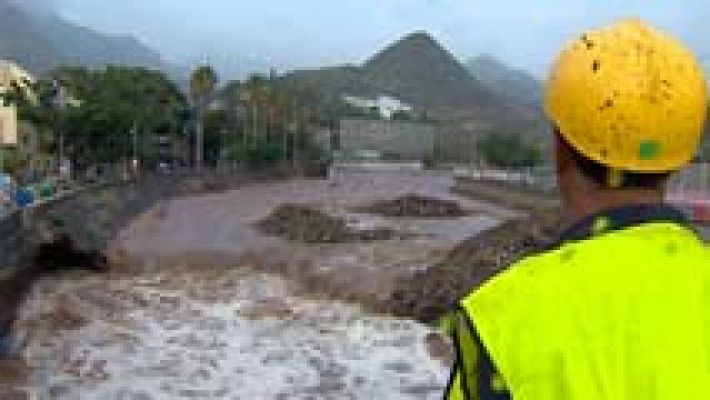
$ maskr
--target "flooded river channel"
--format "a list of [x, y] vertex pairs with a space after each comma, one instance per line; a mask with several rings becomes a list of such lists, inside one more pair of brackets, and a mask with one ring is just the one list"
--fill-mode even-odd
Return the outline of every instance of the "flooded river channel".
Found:
[[[435, 173], [350, 173], [334, 181], [306, 180], [256, 184], [229, 192], [175, 199], [159, 204], [129, 225], [111, 244], [112, 272], [101, 275], [73, 272], [46, 277], [37, 283], [24, 306], [14, 332], [22, 367], [5, 386], [8, 393], [53, 399], [440, 399], [448, 376], [450, 353], [445, 339], [429, 327], [416, 322], [368, 312], [360, 306], [358, 299], [387, 295], [395, 280], [436, 262], [461, 240], [494, 226], [511, 215], [492, 206], [454, 196], [449, 191], [451, 176]], [[264, 236], [253, 225], [284, 203], [305, 204], [345, 219], [354, 227], [386, 227], [408, 234], [394, 239], [357, 243], [307, 244]], [[471, 213], [459, 218], [392, 218], [353, 212], [354, 207], [411, 193], [454, 200]]]

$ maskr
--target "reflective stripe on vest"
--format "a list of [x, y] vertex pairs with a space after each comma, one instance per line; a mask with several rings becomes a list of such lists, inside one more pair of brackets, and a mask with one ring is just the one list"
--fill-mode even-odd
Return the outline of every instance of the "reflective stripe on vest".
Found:
[[587, 240], [565, 244], [554, 250], [522, 260], [463, 300], [461, 304], [515, 400], [668, 399], [710, 399], [710, 252], [694, 232], [675, 223], [651, 222], [607, 233]]

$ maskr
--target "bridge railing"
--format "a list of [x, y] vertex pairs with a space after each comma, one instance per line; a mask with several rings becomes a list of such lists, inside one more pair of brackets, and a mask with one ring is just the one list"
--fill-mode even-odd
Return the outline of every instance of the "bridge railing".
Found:
[[486, 168], [481, 168], [466, 166], [455, 166], [452, 168], [455, 178], [466, 179], [476, 181], [496, 182], [507, 185], [520, 187], [539, 192], [550, 193], [555, 191], [557, 187], [557, 183], [556, 176], [551, 168], [542, 167], [538, 168], [527, 168], [511, 170]]
[[710, 163], [694, 163], [675, 174], [671, 179], [667, 187], [667, 201], [684, 211], [688, 215], [690, 219], [697, 223], [706, 225], [710, 224]]

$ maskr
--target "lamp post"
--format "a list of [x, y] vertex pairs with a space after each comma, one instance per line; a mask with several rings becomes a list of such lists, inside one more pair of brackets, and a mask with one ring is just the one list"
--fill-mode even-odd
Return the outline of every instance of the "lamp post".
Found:
[[55, 132], [58, 138], [57, 156], [58, 160], [57, 170], [60, 175], [67, 174], [64, 155], [65, 151], [64, 146], [64, 133], [60, 127], [59, 129], [59, 120], [62, 116], [62, 112], [66, 107], [68, 103], [68, 97], [66, 88], [60, 84], [58, 80], [55, 79], [52, 81], [53, 91], [52, 105], [57, 112], [57, 117], [55, 120]]

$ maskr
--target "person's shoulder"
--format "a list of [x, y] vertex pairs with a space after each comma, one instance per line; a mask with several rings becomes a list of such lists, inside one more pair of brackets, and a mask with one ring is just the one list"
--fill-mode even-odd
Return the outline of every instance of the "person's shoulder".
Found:
[[535, 284], [531, 280], [543, 279], [548, 273], [558, 257], [562, 247], [557, 248], [548, 249], [532, 254], [527, 255], [512, 263], [506, 268], [502, 270], [485, 281], [475, 290], [468, 296], [472, 298], [492, 291], [511, 292], [519, 292]]
[[562, 242], [557, 245], [522, 258], [488, 279], [471, 294], [495, 289], [500, 290], [505, 286], [514, 286], [515, 290], [533, 290], [537, 287], [542, 287], [546, 281], [559, 281], [567, 276], [575, 273], [580, 268], [568, 268], [572, 266], [594, 265], [596, 269], [601, 265], [626, 264], [630, 257], [637, 261], [641, 259], [659, 259], [676, 255], [689, 259], [699, 259], [710, 260], [710, 245], [702, 240], [696, 232], [689, 227], [668, 222], [656, 222], [636, 226], [591, 237], [582, 240]]

